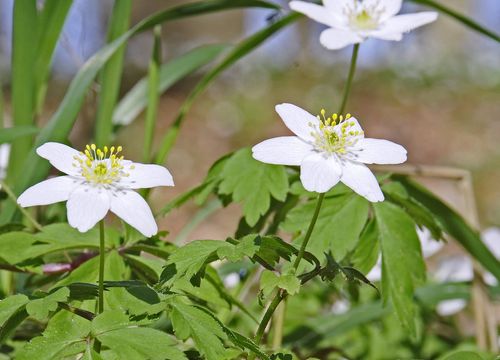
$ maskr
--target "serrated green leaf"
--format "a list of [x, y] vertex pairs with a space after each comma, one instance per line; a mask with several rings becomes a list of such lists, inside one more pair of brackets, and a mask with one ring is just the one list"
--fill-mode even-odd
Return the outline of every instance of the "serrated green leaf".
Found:
[[[322, 258], [324, 253], [331, 251], [335, 259], [342, 259], [347, 253], [355, 248], [368, 217], [368, 201], [352, 192], [339, 196], [325, 197], [314, 229], [307, 250], [317, 257]], [[301, 232], [305, 233], [311, 220], [316, 204], [316, 200], [311, 200], [294, 208], [288, 213], [284, 223], [281, 224], [282, 229], [288, 232]], [[295, 240], [296, 243], [301, 243], [304, 236], [304, 233]]]
[[242, 259], [246, 257], [250, 258], [254, 256], [256, 252], [260, 249], [261, 239], [258, 235], [251, 234], [242, 238], [235, 246], [228, 246], [222, 247], [217, 250], [217, 254], [220, 259], [226, 259], [232, 262], [235, 262]]
[[29, 315], [33, 317], [38, 320], [44, 320], [48, 317], [50, 312], [54, 312], [59, 307], [58, 302], [67, 302], [68, 298], [70, 294], [70, 290], [66, 287], [63, 287], [39, 299], [32, 300], [26, 305], [26, 309]]
[[115, 353], [119, 359], [139, 359], [162, 360], [168, 359], [171, 360], [188, 360], [183, 352], [177, 349], [175, 341], [165, 333], [155, 329], [139, 327], [128, 327], [102, 333], [97, 336], [97, 339], [105, 346], [109, 348], [111, 352]]
[[91, 331], [93, 336], [98, 336], [99, 334], [127, 327], [133, 324], [130, 320], [128, 315], [126, 315], [123, 311], [117, 310], [107, 310], [102, 313], [98, 315], [92, 320]]
[[367, 224], [361, 235], [358, 243], [351, 258], [351, 262], [355, 268], [359, 269], [362, 273], [366, 274], [376, 265], [380, 251], [378, 236], [378, 231], [375, 220], [370, 220]]
[[207, 360], [219, 360], [227, 358], [227, 353], [222, 341], [228, 338], [220, 324], [204, 311], [197, 307], [185, 304], [178, 301], [171, 302], [172, 309], [171, 314], [172, 325], [177, 338], [184, 340], [190, 337], [194, 340], [198, 350], [205, 356]]
[[402, 209], [393, 204], [387, 202], [373, 203], [379, 232], [379, 239], [382, 251], [383, 270], [382, 276], [389, 290], [389, 294], [399, 319], [403, 325], [409, 332], [411, 337], [415, 338], [418, 336], [416, 323], [417, 307], [413, 299], [415, 288], [425, 282], [425, 266], [422, 255], [419, 241], [414, 222]]
[[84, 352], [86, 347], [87, 337], [90, 331], [90, 322], [78, 316], [68, 312], [61, 311], [51, 318], [42, 336], [35, 337], [22, 348], [16, 355], [16, 359], [21, 360], [31, 360], [35, 359], [58, 360]]
[[265, 164], [253, 159], [251, 151], [248, 147], [238, 151], [232, 156], [228, 160], [221, 174], [222, 180], [219, 186], [219, 193], [227, 195], [231, 195], [234, 201], [243, 203], [243, 213], [248, 224], [251, 226], [255, 225], [260, 217], [269, 209], [271, 201], [271, 197], [281, 201], [285, 199], [289, 186], [285, 168], [281, 166]]
[[295, 275], [289, 274], [278, 275], [273, 272], [265, 269], [262, 273], [260, 280], [260, 286], [263, 293], [266, 297], [276, 288], [285, 289], [288, 293], [292, 295], [298, 293], [300, 289], [300, 281]]
[[212, 240], [198, 240], [189, 243], [173, 252], [168, 261], [161, 275], [161, 281], [169, 287], [176, 280], [184, 276], [189, 279], [200, 272], [209, 260], [215, 260], [218, 258], [216, 254], [217, 250], [221, 247], [227, 246], [228, 244], [222, 241]]
[[8, 297], [0, 301], [0, 327], [13, 315], [26, 305], [29, 301], [28, 297], [24, 295], [20, 294], [16, 294]]

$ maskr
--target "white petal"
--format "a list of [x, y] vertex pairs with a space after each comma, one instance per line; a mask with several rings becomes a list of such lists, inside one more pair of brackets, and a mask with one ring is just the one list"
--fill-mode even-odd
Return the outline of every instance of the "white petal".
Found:
[[67, 215], [69, 224], [81, 232], [86, 232], [95, 226], [97, 222], [103, 219], [108, 211], [110, 206], [110, 198], [107, 190], [97, 187], [86, 185], [78, 187], [71, 193], [67, 203]]
[[136, 163], [131, 162], [125, 166], [124, 171], [128, 173], [130, 176], [124, 177], [120, 180], [119, 185], [132, 189], [150, 188], [160, 186], [174, 186], [173, 178], [170, 172], [164, 167], [159, 165]]
[[498, 285], [498, 281], [494, 275], [489, 272], [485, 272], [483, 275], [483, 279], [486, 284], [490, 286], [496, 286]]
[[312, 122], [313, 127], [319, 126], [319, 119], [308, 112], [297, 106], [292, 104], [284, 103], [282, 104], [276, 105], [275, 109], [285, 124], [291, 131], [302, 139], [308, 142], [314, 142], [314, 138], [310, 135], [313, 129], [310, 125]]
[[444, 243], [440, 241], [433, 239], [430, 231], [426, 228], [421, 229], [417, 227], [417, 234], [421, 243], [423, 256], [426, 258], [431, 256], [437, 252], [443, 247]]
[[441, 301], [437, 306], [436, 311], [442, 316], [449, 316], [454, 314], [460, 311], [465, 308], [467, 304], [466, 300], [460, 299], [451, 299], [453, 300], [449, 300]]
[[323, 6], [302, 1], [291, 1], [289, 4], [290, 8], [295, 11], [301, 13], [314, 20], [320, 23], [333, 27], [334, 27], [340, 22], [336, 21], [337, 17], [333, 14], [326, 8]]
[[74, 157], [79, 155], [78, 151], [66, 145], [59, 143], [53, 142], [49, 142], [42, 145], [36, 149], [37, 154], [42, 157], [46, 159], [56, 168], [60, 171], [65, 173], [69, 175], [80, 175], [77, 167], [73, 166], [73, 163], [75, 163]]
[[130, 225], [147, 237], [150, 237], [156, 234], [158, 230], [157, 226], [150, 208], [144, 199], [136, 192], [127, 190], [127, 191], [113, 193], [111, 197], [111, 211]]
[[380, 16], [379, 21], [382, 22], [395, 15], [401, 10], [402, 4], [402, 0], [364, 0], [363, 5], [367, 8], [373, 7], [380, 12]]
[[473, 278], [473, 270], [472, 263], [469, 257], [462, 255], [456, 255], [447, 257], [441, 260], [436, 271], [434, 275], [437, 280], [441, 282], [452, 282], [471, 281]]
[[320, 43], [326, 48], [330, 50], [337, 50], [345, 47], [352, 44], [361, 43], [363, 40], [363, 38], [355, 32], [348, 30], [344, 30], [331, 28], [323, 31], [320, 36]]
[[388, 19], [381, 25], [380, 29], [370, 34], [370, 36], [376, 36], [374, 37], [384, 38], [388, 40], [394, 40], [389, 37], [394, 36], [396, 41], [399, 33], [399, 35], [434, 21], [437, 19], [438, 15], [436, 12], [422, 12], [410, 14], [400, 15]]
[[368, 31], [366, 35], [371, 37], [389, 41], [398, 41], [402, 40], [404, 34], [395, 32], [389, 32], [385, 30], [374, 30], [372, 31]]
[[350, 153], [355, 156], [356, 161], [368, 164], [399, 164], [405, 162], [407, 159], [407, 152], [405, 148], [398, 144], [386, 140], [380, 139], [365, 138], [357, 141], [357, 142], [353, 149], [350, 149]]
[[490, 227], [481, 232], [481, 237], [482, 239], [485, 244], [489, 249], [495, 256], [498, 259], [500, 259], [500, 228], [496, 227]]
[[347, 8], [348, 9], [350, 9], [354, 8], [356, 0], [323, 0], [323, 3], [326, 8], [332, 13], [336, 14], [340, 16], [345, 16]]
[[366, 276], [366, 278], [372, 282], [380, 281], [382, 277], [382, 263], [381, 256], [379, 256], [379, 257], [376, 264], [370, 271]]
[[300, 175], [301, 182], [306, 190], [321, 193], [327, 192], [329, 190], [338, 183], [342, 171], [338, 162], [332, 157], [325, 158], [322, 154], [316, 153], [306, 157], [301, 164]]
[[303, 159], [313, 151], [313, 146], [295, 136], [285, 136], [283, 137], [278, 137], [266, 140], [256, 145], [252, 149], [253, 157], [257, 160], [265, 163], [283, 165], [300, 165]]
[[370, 169], [363, 164], [357, 163], [347, 160], [342, 163], [342, 172], [341, 181], [357, 193], [372, 202], [379, 202], [384, 200], [384, 197], [377, 181]]
[[61, 176], [46, 180], [32, 186], [23, 192], [17, 199], [18, 204], [23, 207], [46, 205], [68, 200], [70, 194], [80, 183], [70, 176]]

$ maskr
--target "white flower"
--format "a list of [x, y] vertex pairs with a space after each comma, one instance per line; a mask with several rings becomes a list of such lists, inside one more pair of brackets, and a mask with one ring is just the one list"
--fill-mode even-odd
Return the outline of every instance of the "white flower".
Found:
[[386, 140], [366, 138], [357, 120], [348, 114], [344, 118], [335, 114], [330, 118], [325, 118], [323, 109], [321, 119], [292, 104], [281, 104], [276, 106], [276, 110], [288, 128], [297, 135], [273, 138], [262, 142], [253, 147], [253, 157], [260, 161], [271, 164], [291, 165], [300, 166], [300, 178], [305, 190], [325, 193], [340, 181], [360, 195], [373, 202], [383, 201], [384, 197], [376, 178], [365, 164], [398, 164], [406, 161], [406, 151], [402, 146]]
[[8, 166], [10, 151], [10, 144], [4, 144], [0, 145], [0, 180], [2, 180], [5, 178]]
[[371, 37], [385, 40], [400, 41], [404, 33], [436, 20], [437, 12], [424, 12], [401, 15], [395, 15], [401, 10], [402, 0], [323, 0], [323, 6], [303, 1], [290, 1], [291, 9], [304, 14], [314, 20], [330, 27], [322, 32], [320, 36], [320, 41], [323, 46], [332, 50], [340, 49], [346, 46], [363, 42], [366, 38]]
[[156, 234], [158, 229], [150, 208], [146, 202], [134, 189], [174, 185], [172, 177], [167, 169], [158, 165], [136, 163], [126, 160], [120, 154], [122, 147], [98, 149], [95, 145], [87, 146], [83, 153], [63, 144], [50, 142], [41, 146], [36, 150], [39, 155], [48, 160], [55, 168], [68, 175], [53, 178], [43, 181], [29, 188], [19, 196], [18, 203], [23, 207], [49, 204], [63, 201], [67, 201], [67, 215], [69, 224], [81, 232], [85, 232], [92, 228], [99, 221], [103, 219], [109, 210], [146, 236], [150, 237]]

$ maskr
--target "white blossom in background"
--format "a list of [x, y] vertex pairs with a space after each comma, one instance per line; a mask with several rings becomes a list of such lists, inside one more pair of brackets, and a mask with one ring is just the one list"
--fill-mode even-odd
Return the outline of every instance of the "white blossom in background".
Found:
[[336, 50], [352, 44], [358, 44], [370, 37], [385, 40], [400, 41], [404, 33], [436, 20], [438, 15], [436, 12], [423, 12], [401, 15], [397, 15], [402, 8], [402, 0], [323, 0], [323, 5], [302, 1], [290, 1], [290, 9], [302, 13], [312, 19], [329, 27], [320, 34], [320, 43], [329, 50]]
[[[482, 239], [485, 244], [497, 259], [500, 259], [500, 228], [496, 227], [491, 227], [484, 230], [481, 234]], [[484, 273], [484, 280], [488, 285], [492, 286], [496, 286], [498, 283], [497, 279], [489, 272]]]
[[[431, 232], [426, 228], [422, 228], [416, 227], [417, 234], [421, 244], [422, 254], [424, 258], [428, 258], [438, 252], [444, 245], [443, 241], [439, 241], [432, 238]], [[373, 282], [380, 281], [382, 277], [382, 268], [381, 257], [379, 256], [376, 264], [370, 271], [366, 276], [369, 280]]]
[[6, 176], [6, 174], [8, 166], [10, 151], [10, 144], [3, 144], [1, 145], [0, 146], [0, 180], [3, 180]]
[[286, 125], [296, 136], [286, 136], [268, 139], [252, 147], [253, 158], [265, 163], [296, 166], [300, 166], [300, 178], [305, 190], [321, 193], [327, 192], [340, 181], [357, 193], [372, 202], [384, 201], [384, 197], [377, 180], [366, 164], [398, 164], [407, 160], [406, 151], [402, 146], [386, 140], [379, 139], [365, 138], [363, 130], [356, 119], [349, 114], [345, 116], [334, 114], [326, 119], [324, 110], [321, 111], [322, 118], [314, 116], [302, 109], [292, 104], [281, 104], [276, 106], [276, 110]]
[[[439, 282], [462, 282], [471, 281], [473, 278], [473, 271], [472, 262], [468, 256], [461, 255], [444, 258], [439, 264], [434, 276]], [[448, 300], [442, 301], [436, 306], [436, 311], [443, 316], [448, 316], [457, 313], [467, 306], [467, 301], [463, 299], [452, 299]]]
[[224, 277], [223, 280], [224, 286], [229, 289], [235, 288], [240, 282], [240, 275], [236, 272], [232, 272]]
[[157, 234], [158, 228], [150, 208], [146, 201], [134, 190], [159, 186], [174, 186], [173, 177], [167, 169], [159, 165], [136, 163], [125, 159], [120, 154], [122, 147], [115, 147], [99, 149], [94, 145], [87, 145], [85, 151], [81, 152], [63, 144], [50, 142], [37, 148], [37, 154], [46, 159], [56, 168], [67, 175], [53, 178], [43, 181], [29, 188], [18, 197], [18, 204], [23, 207], [52, 204], [58, 202], [67, 201], [67, 215], [69, 224], [81, 232], [85, 232], [92, 228], [110, 211], [115, 214], [147, 237]]

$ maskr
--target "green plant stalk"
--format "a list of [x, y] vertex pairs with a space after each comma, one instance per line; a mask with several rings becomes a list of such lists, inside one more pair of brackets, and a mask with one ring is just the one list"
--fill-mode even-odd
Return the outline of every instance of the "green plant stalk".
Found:
[[69, 11], [73, 3], [73, 0], [45, 0], [43, 7], [39, 12], [38, 31], [38, 42], [37, 55], [35, 61], [34, 73], [35, 81], [34, 95], [35, 97], [35, 116], [41, 114], [45, 98], [51, 66], [51, 64], [55, 49]]
[[[13, 122], [15, 126], [33, 125], [34, 121], [34, 89], [35, 83], [33, 71], [36, 57], [37, 39], [37, 15], [36, 0], [14, 1], [13, 18], [12, 47], [12, 104]], [[23, 137], [12, 142], [12, 147], [9, 158], [9, 165], [7, 175], [7, 182], [13, 185], [16, 181], [18, 176], [23, 173], [23, 163], [32, 146], [32, 137]]]
[[[101, 314], [104, 310], [104, 278], [105, 256], [105, 244], [104, 219], [99, 222], [100, 243], [99, 248], [99, 265], [98, 288], [98, 293], [97, 314]], [[94, 350], [98, 353], [100, 353], [101, 347], [101, 342], [96, 338], [94, 341]]]
[[[112, 129], [112, 116], [118, 97], [121, 80], [126, 43], [124, 43], [109, 60], [102, 70], [100, 74], [101, 89], [99, 94], [99, 98], [96, 121], [95, 136], [96, 143], [100, 146], [108, 145], [111, 139]], [[108, 44], [112, 42], [127, 32], [129, 25], [129, 21], [131, 12], [132, 0], [115, 0], [114, 6], [108, 32]]]
[[[258, 327], [254, 340], [257, 345], [260, 344], [266, 328], [276, 309], [282, 300], [286, 299], [288, 294], [284, 289], [279, 289], [266, 311]], [[324, 197], [324, 193], [321, 193], [318, 197], [316, 208], [296, 259], [295, 260], [293, 266], [295, 271], [296, 271], [305, 252], [305, 250], [309, 241], [318, 217]], [[359, 44], [354, 44], [347, 81], [345, 86], [341, 105], [339, 110], [339, 114], [342, 114], [345, 110], [350, 92], [352, 81], [354, 76], [359, 48]], [[248, 359], [253, 360], [255, 359], [255, 355], [251, 354]]]
[[318, 197], [316, 207], [312, 218], [301, 246], [298, 254], [294, 262], [293, 267], [295, 272], [296, 272], [305, 252], [305, 250], [310, 239], [315, 225], [318, 218], [324, 197], [324, 193], [320, 193]]
[[148, 85], [147, 94], [148, 102], [146, 112], [144, 137], [143, 158], [143, 162], [149, 162], [152, 154], [152, 147], [158, 111], [159, 97], [160, 97], [159, 88], [159, 75], [161, 63], [161, 24], [154, 27], [154, 42], [153, 49], [149, 65], [148, 78]]
[[99, 269], [98, 292], [98, 314], [102, 313], [104, 310], [104, 277], [105, 255], [105, 243], [104, 224], [104, 220], [101, 220], [99, 223], [100, 240], [99, 255]]
[[339, 111], [338, 112], [339, 115], [343, 114], [347, 105], [348, 98], [350, 93], [352, 82], [354, 76], [358, 54], [359, 48], [359, 44], [355, 44], [353, 47], [353, 51], [352, 53], [349, 71], [346, 83], [344, 90], [343, 96]]

